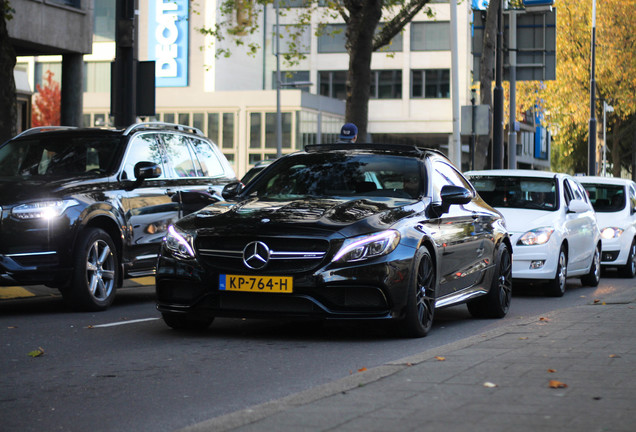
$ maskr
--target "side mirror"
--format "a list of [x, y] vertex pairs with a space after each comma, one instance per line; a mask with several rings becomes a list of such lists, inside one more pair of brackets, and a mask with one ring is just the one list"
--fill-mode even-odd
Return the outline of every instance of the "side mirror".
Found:
[[154, 178], [158, 178], [162, 173], [161, 167], [157, 164], [152, 162], [146, 161], [142, 161], [135, 164], [134, 169], [135, 178], [139, 181], [142, 180]]
[[451, 185], [447, 185], [442, 187], [440, 195], [442, 200], [442, 204], [446, 204], [450, 205], [455, 204], [466, 204], [470, 202], [473, 198], [472, 193], [467, 189], [463, 187], [455, 186]]
[[590, 209], [585, 203], [583, 200], [579, 199], [572, 199], [569, 204], [568, 207], [567, 212], [570, 213], [583, 213], [589, 211]]
[[463, 204], [467, 204], [474, 198], [470, 190], [463, 187], [451, 185], [447, 185], [442, 187], [440, 195], [442, 201], [441, 204], [434, 204], [433, 209], [438, 217], [448, 212], [451, 205]]
[[230, 183], [225, 186], [222, 191], [222, 197], [226, 200], [232, 200], [238, 196], [245, 186], [242, 183], [237, 181], [237, 182]]

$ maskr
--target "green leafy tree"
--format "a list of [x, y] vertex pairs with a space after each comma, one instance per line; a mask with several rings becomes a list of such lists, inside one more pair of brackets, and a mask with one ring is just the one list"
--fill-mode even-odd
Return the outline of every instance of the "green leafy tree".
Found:
[[[345, 47], [349, 55], [349, 66], [346, 87], [346, 121], [355, 123], [358, 127], [360, 141], [367, 141], [368, 103], [370, 95], [371, 63], [372, 53], [390, 44], [392, 38], [398, 34], [421, 10], [432, 16], [431, 8], [425, 7], [431, 0], [305, 0], [303, 9], [294, 9], [297, 18], [288, 36], [293, 41], [290, 47], [299, 46], [299, 38], [314, 16], [320, 20], [317, 31], [318, 35], [327, 33], [327, 24], [341, 17], [346, 25], [345, 36]], [[200, 29], [202, 33], [213, 36], [218, 43], [229, 38], [237, 45], [248, 46], [249, 51], [256, 53], [260, 47], [256, 44], [246, 43], [242, 37], [256, 32], [259, 27], [258, 15], [266, 5], [271, 5], [273, 0], [222, 0], [219, 7], [223, 19], [218, 20], [216, 27]], [[291, 65], [305, 56], [292, 50], [283, 57]], [[289, 13], [291, 9], [285, 5], [285, 0], [280, 0], [279, 10], [283, 13]], [[230, 49], [218, 48], [217, 55], [230, 56]]]
[[45, 126], [56, 126], [60, 125], [61, 119], [61, 93], [60, 84], [53, 80], [54, 73], [47, 69], [45, 76], [45, 85], [36, 84], [37, 92], [34, 98], [32, 116], [32, 127]]
[[[557, 79], [540, 84], [535, 82], [518, 83], [518, 114], [538, 104], [544, 109], [547, 122], [554, 133], [552, 143], [552, 169], [571, 173], [587, 171], [587, 161], [590, 108], [592, 0], [573, 2], [557, 2]], [[622, 169], [632, 170], [632, 177], [636, 172], [632, 167], [636, 133], [636, 35], [636, 0], [605, 0], [597, 3], [596, 18], [596, 48], [595, 53], [596, 107], [597, 131], [602, 138], [603, 100], [614, 108], [614, 112], [607, 114], [608, 159], [613, 163], [613, 176], [620, 176]], [[597, 139], [599, 149], [603, 139]]]

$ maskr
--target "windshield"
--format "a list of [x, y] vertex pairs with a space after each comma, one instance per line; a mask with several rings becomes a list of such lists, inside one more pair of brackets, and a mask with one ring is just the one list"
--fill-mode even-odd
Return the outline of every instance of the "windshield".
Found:
[[588, 193], [591, 202], [596, 212], [616, 212], [625, 208], [626, 204], [624, 189], [623, 185], [593, 184], [582, 184]]
[[120, 138], [114, 135], [89, 136], [49, 135], [38, 135], [33, 137], [10, 141], [0, 148], [0, 178], [27, 178], [38, 177], [42, 179], [78, 175], [89, 173], [99, 174], [113, 170], [113, 163], [116, 156]]
[[471, 177], [471, 182], [480, 195], [487, 203], [493, 207], [500, 207], [543, 210], [550, 211], [555, 211], [558, 207], [555, 178], [509, 177], [487, 176]]
[[369, 154], [350, 154], [335, 152], [333, 153], [314, 153], [293, 155], [282, 159], [274, 164], [246, 188], [244, 194], [281, 200], [294, 199], [310, 196], [333, 197], [389, 197], [411, 199], [417, 198], [424, 189], [419, 160], [411, 157]]

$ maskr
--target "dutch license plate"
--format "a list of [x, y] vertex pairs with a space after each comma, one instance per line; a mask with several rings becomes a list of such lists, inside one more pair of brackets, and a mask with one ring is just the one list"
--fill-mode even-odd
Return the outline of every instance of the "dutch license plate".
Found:
[[254, 292], [275, 293], [293, 293], [293, 277], [256, 276], [221, 274], [219, 277], [219, 290], [232, 291]]

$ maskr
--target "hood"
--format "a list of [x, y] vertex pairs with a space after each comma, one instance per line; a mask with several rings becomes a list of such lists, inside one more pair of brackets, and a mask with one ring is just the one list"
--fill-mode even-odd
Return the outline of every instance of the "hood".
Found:
[[80, 190], [86, 191], [86, 183], [102, 183], [106, 181], [105, 179], [88, 179], [85, 177], [81, 179], [77, 178], [69, 179], [28, 179], [17, 181], [13, 179], [9, 181], [0, 179], [0, 206], [21, 203], [27, 201], [34, 201], [40, 199], [44, 199], [48, 200], [61, 198], [65, 196], [69, 196]]
[[425, 204], [419, 201], [385, 198], [375, 199], [337, 199], [333, 198], [284, 201], [262, 200], [255, 198], [237, 203], [223, 202], [212, 205], [182, 219], [178, 224], [182, 229], [212, 231], [216, 233], [229, 232], [237, 234], [261, 234], [265, 231], [271, 234], [287, 234], [293, 231], [309, 231], [334, 232], [339, 231], [344, 235], [360, 234], [389, 228], [402, 219], [424, 210]]
[[629, 210], [622, 210], [618, 212], [596, 212], [597, 223], [600, 229], [608, 227], [612, 227], [625, 228], [632, 224], [632, 217], [629, 212]]
[[532, 210], [526, 209], [508, 208], [496, 207], [495, 209], [502, 214], [506, 222], [506, 227], [511, 234], [516, 233], [522, 233], [532, 229], [547, 226], [554, 226], [554, 219], [558, 213], [554, 211]]

